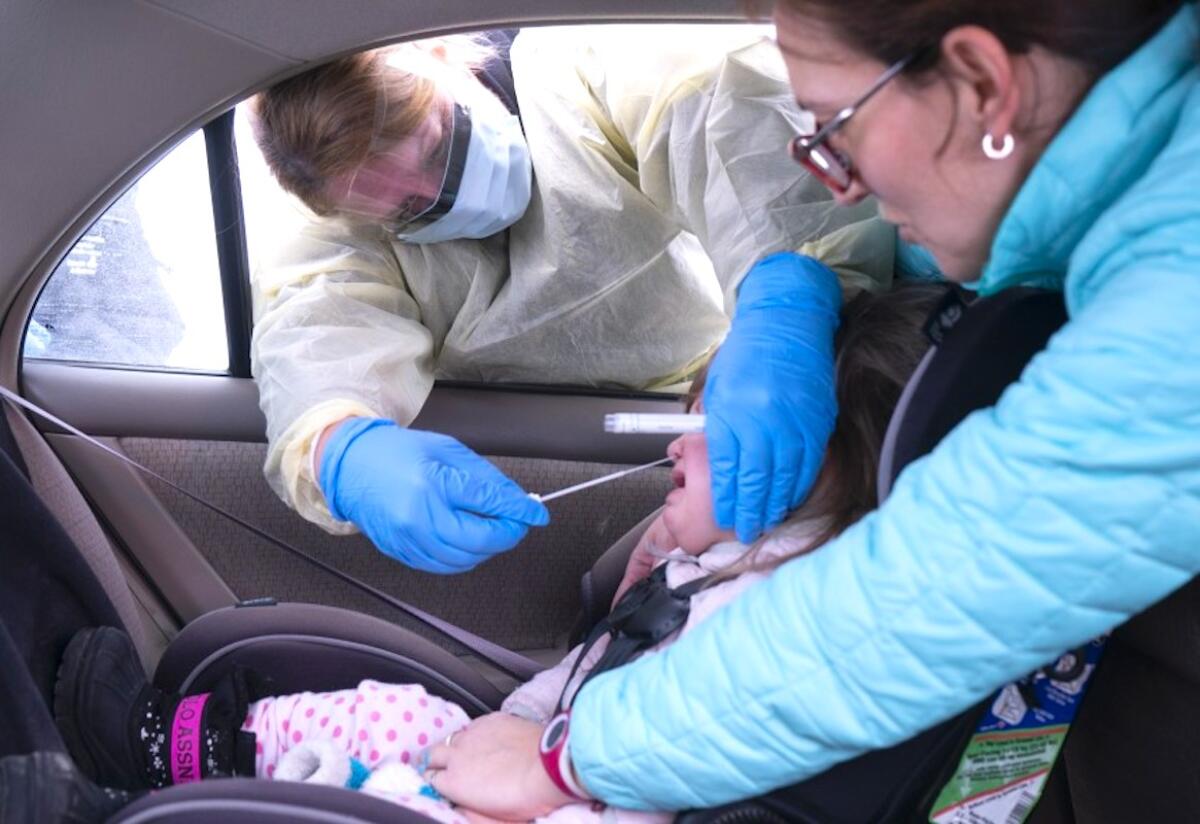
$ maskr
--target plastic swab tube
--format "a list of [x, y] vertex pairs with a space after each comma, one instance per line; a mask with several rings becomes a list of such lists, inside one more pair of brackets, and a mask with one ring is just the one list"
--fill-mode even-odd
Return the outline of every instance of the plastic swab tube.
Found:
[[604, 432], [623, 434], [683, 434], [703, 431], [706, 419], [705, 415], [687, 414], [617, 413], [605, 415]]
[[673, 461], [668, 456], [654, 462], [616, 472], [553, 492], [545, 494], [529, 493], [529, 497], [544, 503], [557, 498], [620, 478], [627, 475], [667, 463]]

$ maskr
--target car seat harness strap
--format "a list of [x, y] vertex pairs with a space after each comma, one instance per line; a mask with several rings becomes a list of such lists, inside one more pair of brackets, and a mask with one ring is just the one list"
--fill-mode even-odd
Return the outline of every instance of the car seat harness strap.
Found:
[[595, 625], [582, 646], [559, 698], [556, 714], [563, 712], [568, 702], [567, 693], [582, 663], [594, 645], [603, 637], [610, 637], [608, 647], [580, 683], [579, 689], [597, 675], [625, 664], [646, 650], [658, 644], [682, 628], [690, 612], [690, 598], [706, 585], [712, 576], [704, 576], [675, 588], [669, 586], [666, 579], [667, 564], [663, 563], [625, 592], [609, 614]]

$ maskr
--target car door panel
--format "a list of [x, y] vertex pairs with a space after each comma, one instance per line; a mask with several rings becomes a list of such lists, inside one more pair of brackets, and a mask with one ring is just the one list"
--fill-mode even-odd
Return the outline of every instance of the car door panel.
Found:
[[[296, 516], [268, 488], [261, 471], [266, 450], [252, 382], [229, 378], [107, 369], [30, 361], [24, 373], [28, 397], [70, 418], [69, 423], [96, 435], [137, 462], [275, 536], [391, 594], [503, 644], [524, 650], [556, 647], [578, 612], [578, 578], [606, 548], [657, 506], [670, 485], [667, 469], [648, 470], [551, 503], [552, 525], [533, 531], [519, 547], [465, 575], [445, 577], [416, 572], [379, 553], [361, 536], [332, 536]], [[183, 622], [238, 600], [265, 596], [348, 607], [403, 623], [409, 620], [387, 607], [70, 434], [56, 432], [47, 437], [117, 539]], [[525, 489], [544, 493], [610, 472], [618, 465], [645, 463], [663, 455], [664, 437], [605, 435], [601, 423], [607, 410], [677, 411], [675, 401], [460, 387], [437, 388], [418, 422], [456, 436], [482, 451]], [[170, 390], [186, 384], [181, 397]]]

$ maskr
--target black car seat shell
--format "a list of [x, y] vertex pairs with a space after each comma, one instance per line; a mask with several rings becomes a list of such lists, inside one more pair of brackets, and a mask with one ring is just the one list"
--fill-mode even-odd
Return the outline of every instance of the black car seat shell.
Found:
[[319, 785], [246, 779], [221, 779], [178, 786], [146, 796], [126, 807], [109, 820], [109, 824], [210, 824], [218, 820], [223, 824], [373, 824], [433, 824], [431, 818], [365, 793]]
[[277, 603], [267, 598], [211, 612], [188, 624], [167, 649], [156, 669], [154, 683], [161, 688], [186, 693], [205, 692], [236, 664], [250, 668], [269, 677], [271, 692], [326, 691], [352, 687], [367, 678], [384, 682], [420, 684], [430, 693], [457, 703], [472, 717], [498, 709], [505, 694], [467, 663], [441, 647], [404, 628], [371, 616], [340, 608], [311, 604]]

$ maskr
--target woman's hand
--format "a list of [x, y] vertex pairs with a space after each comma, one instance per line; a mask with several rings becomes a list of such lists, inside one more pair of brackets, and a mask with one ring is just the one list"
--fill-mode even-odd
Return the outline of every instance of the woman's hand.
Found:
[[425, 780], [439, 793], [455, 804], [488, 816], [508, 821], [529, 821], [575, 801], [555, 787], [541, 763], [539, 744], [544, 729], [543, 725], [503, 713], [495, 713], [479, 719], [430, 750]]
[[614, 607], [628, 589], [636, 583], [649, 575], [659, 557], [652, 551], [667, 552], [677, 543], [666, 526], [663, 518], [660, 514], [646, 530], [630, 555], [624, 575], [617, 589], [612, 603]]
[[815, 259], [788, 252], [767, 256], [750, 270], [741, 285], [730, 331], [710, 365], [703, 396], [716, 522], [723, 529], [735, 528], [739, 540], [747, 544], [778, 523], [805, 499], [818, 473], [838, 414], [834, 383], [834, 334], [838, 325], [841, 294], [836, 273]]

